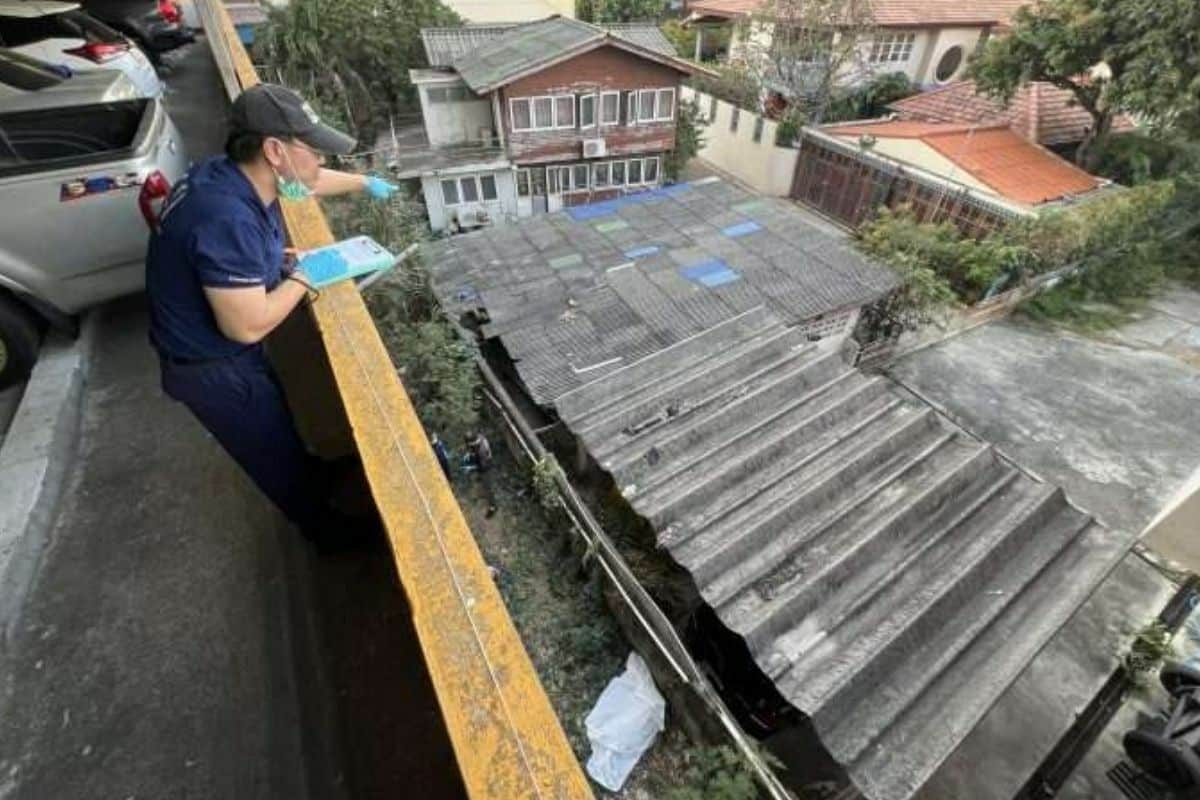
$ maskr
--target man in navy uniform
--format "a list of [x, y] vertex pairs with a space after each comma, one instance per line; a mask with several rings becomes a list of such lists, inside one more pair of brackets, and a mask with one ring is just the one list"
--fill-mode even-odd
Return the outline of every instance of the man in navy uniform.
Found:
[[146, 283], [150, 306], [150, 340], [160, 356], [163, 390], [186, 406], [264, 492], [305, 535], [320, 545], [335, 544], [346, 532], [347, 520], [328, 503], [328, 469], [303, 446], [277, 378], [264, 354], [262, 342], [308, 294], [311, 287], [302, 270], [286, 262], [280, 201], [361, 192], [386, 200], [397, 188], [378, 178], [323, 169], [324, 153], [347, 155], [356, 143], [352, 138], [324, 124], [298, 94], [280, 86], [265, 84], [246, 89], [234, 103], [225, 154], [196, 164], [172, 190], [149, 246]]

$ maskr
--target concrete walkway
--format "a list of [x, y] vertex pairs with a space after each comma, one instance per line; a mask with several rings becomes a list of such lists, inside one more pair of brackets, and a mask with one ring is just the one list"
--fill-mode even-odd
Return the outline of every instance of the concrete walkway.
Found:
[[97, 311], [97, 343], [84, 402], [78, 457], [34, 581], [3, 644], [4, 711], [0, 728], [0, 796], [15, 798], [156, 797], [309, 797], [303, 762], [282, 542], [295, 534], [185, 412], [160, 394], [139, 301], [127, 301]]
[[[59, 469], [62, 500], [40, 535], [20, 542], [30, 578], [3, 607], [6, 629], [0, 641], [0, 798], [8, 800], [91, 800], [95, 798], [288, 798], [403, 797], [419, 786], [422, 798], [458, 800], [463, 794], [391, 558], [383, 550], [319, 559], [184, 408], [162, 395], [155, 358], [146, 339], [145, 298], [130, 297], [91, 312], [90, 339], [75, 446]], [[226, 104], [204, 39], [174, 58], [167, 103], [194, 158], [218, 151], [223, 140]]]

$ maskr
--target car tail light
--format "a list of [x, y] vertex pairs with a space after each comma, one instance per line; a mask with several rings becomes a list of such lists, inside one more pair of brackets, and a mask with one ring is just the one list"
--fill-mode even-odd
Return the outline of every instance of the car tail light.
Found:
[[158, 5], [158, 11], [163, 20], [169, 23], [176, 24], [180, 22], [182, 18], [181, 8], [171, 0], [159, 0]]
[[128, 52], [130, 48], [130, 44], [123, 42], [90, 42], [79, 47], [67, 49], [65, 53], [86, 59], [98, 64], [104, 63]]
[[153, 233], [159, 230], [159, 212], [154, 203], [164, 201], [170, 193], [171, 185], [167, 178], [159, 171], [155, 170], [147, 175], [142, 184], [138, 200], [139, 207], [146, 223]]

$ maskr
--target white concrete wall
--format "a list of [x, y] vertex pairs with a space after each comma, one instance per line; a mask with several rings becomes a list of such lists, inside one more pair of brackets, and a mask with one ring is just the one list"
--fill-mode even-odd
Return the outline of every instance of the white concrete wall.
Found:
[[480, 130], [486, 128], [495, 136], [495, 128], [490, 101], [486, 98], [455, 102], [431, 102], [429, 95], [430, 90], [466, 90], [465, 84], [458, 81], [421, 84], [419, 88], [423, 119], [430, 145], [436, 147], [448, 145], [480, 142]]
[[[737, 132], [730, 132], [730, 125], [734, 106], [723, 101], [718, 101], [716, 118], [703, 130], [704, 146], [699, 152], [700, 156], [718, 168], [731, 174], [760, 193], [772, 196], [785, 196], [789, 195], [799, 152], [792, 148], [776, 147], [775, 142], [777, 123], [764, 119], [761, 141], [755, 143], [753, 136], [757, 115], [744, 109], [740, 112]], [[682, 99], [697, 99], [702, 114], [707, 120], [711, 105], [711, 97], [684, 87], [681, 92]]]
[[575, 17], [575, 0], [444, 0], [446, 5], [469, 23], [523, 22], [539, 20], [555, 14], [571, 18]]
[[891, 61], [872, 63], [870, 59], [874, 43], [874, 36], [863, 36], [857, 44], [859, 53], [858, 62], [865, 70], [853, 80], [852, 84], [864, 82], [875, 76], [899, 72], [903, 73], [914, 83], [918, 83], [918, 75], [924, 59], [924, 55], [931, 43], [936, 37], [936, 30], [896, 30], [882, 29], [878, 35], [886, 37], [895, 34], [912, 34], [914, 38], [912, 49], [907, 60], [901, 61]]
[[[856, 86], [876, 75], [902, 71], [916, 85], [937, 85], [934, 76], [937, 64], [945, 52], [955, 45], [963, 47], [963, 60], [957, 72], [949, 81], [962, 79], [969, 59], [977, 47], [984, 28], [976, 27], [959, 28], [899, 29], [881, 29], [880, 34], [885, 36], [894, 33], [914, 33], [915, 37], [910, 57], [904, 62], [871, 63], [872, 36], [865, 36], [857, 43], [858, 57], [844, 64], [838, 82], [846, 86]], [[754, 22], [743, 22], [736, 25], [729, 49], [729, 60], [748, 62], [753, 58], [762, 58], [769, 51], [773, 30], [773, 25]]]
[[[481, 209], [487, 212], [491, 225], [502, 225], [514, 220], [518, 217], [516, 186], [513, 168], [506, 168], [498, 170], [456, 170], [422, 177], [421, 182], [431, 228], [434, 232], [452, 228], [453, 216], [456, 210], [471, 212]], [[458, 180], [462, 178], [477, 177], [486, 174], [494, 175], [496, 181], [497, 199], [493, 201], [480, 200], [473, 203], [462, 203], [449, 207], [445, 204], [441, 184], [442, 180]]]
[[[993, 188], [975, 178], [953, 161], [920, 140], [880, 137], [872, 147], [873, 152], [911, 164], [992, 195], [997, 194]], [[852, 144], [857, 142], [857, 138], [847, 137], [837, 137]]]
[[[961, 79], [965, 72], [970, 59], [977, 49], [983, 29], [978, 27], [946, 28], [928, 31], [928, 41], [925, 47], [922, 60], [913, 78], [919, 85], [938, 85]], [[936, 80], [935, 75], [938, 63], [946, 52], [956, 46], [962, 47], [962, 59], [956, 72], [944, 81]]]

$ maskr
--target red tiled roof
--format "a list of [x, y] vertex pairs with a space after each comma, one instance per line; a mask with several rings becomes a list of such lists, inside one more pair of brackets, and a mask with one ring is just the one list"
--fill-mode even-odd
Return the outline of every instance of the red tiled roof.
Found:
[[761, 4], [762, 0], [688, 0], [686, 9], [700, 16], [705, 16], [727, 18], [735, 18], [751, 14], [758, 9]]
[[1004, 123], [980, 126], [899, 120], [874, 123], [856, 123], [826, 126], [825, 131], [835, 136], [854, 137], [869, 135], [879, 138], [918, 139], [1001, 196], [1026, 205], [1034, 205], [1090, 191], [1101, 185], [1101, 181], [1060, 157], [1020, 136]]
[[1029, 4], [1030, 0], [875, 0], [873, 5], [876, 23], [882, 26], [910, 26], [967, 24], [990, 25], [1006, 25], [1019, 8]]
[[[967, 80], [956, 82], [894, 102], [889, 107], [903, 120], [956, 123], [1004, 122], [1025, 137], [1044, 145], [1056, 145], [1081, 141], [1092, 122], [1091, 114], [1075, 103], [1071, 92], [1045, 82], [1030, 83], [1018, 90], [1009, 106], [1005, 107], [1000, 101], [976, 93], [975, 82]], [[1135, 124], [1129, 117], [1121, 116], [1114, 121], [1114, 131], [1132, 130]]]
[[[908, 27], [966, 25], [1006, 25], [1019, 7], [1029, 4], [1030, 0], [875, 0], [873, 6], [876, 24], [886, 27]], [[701, 16], [735, 18], [752, 13], [762, 5], [762, 0], [688, 0], [687, 9]]]

